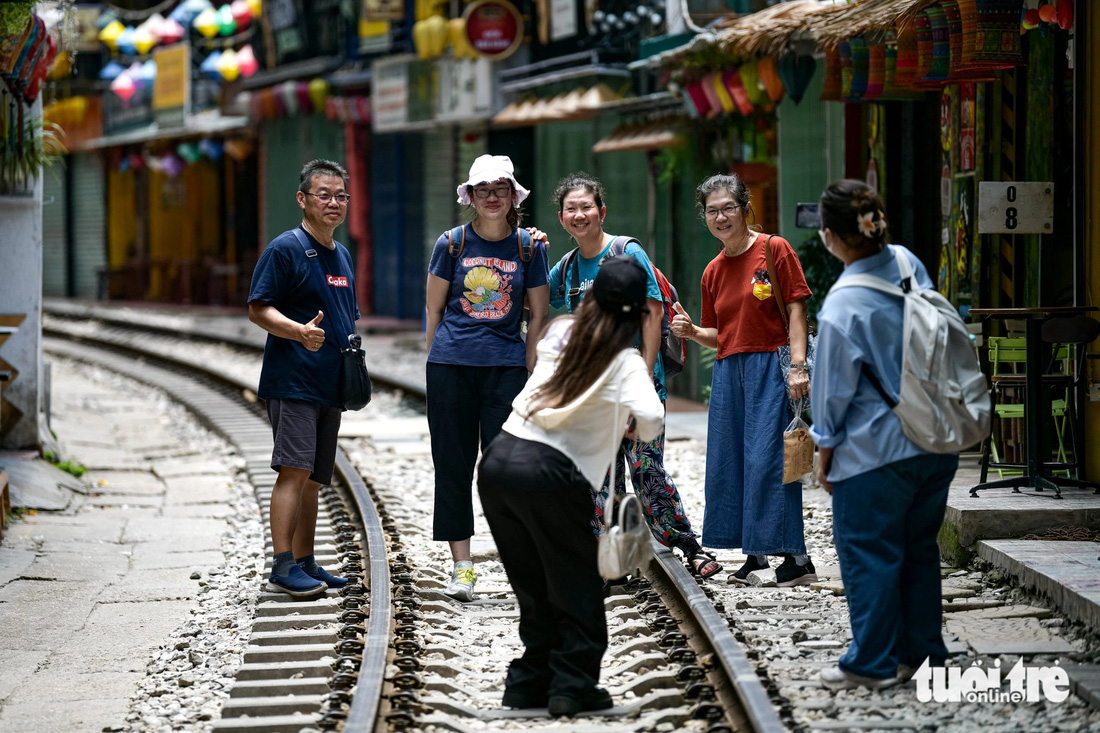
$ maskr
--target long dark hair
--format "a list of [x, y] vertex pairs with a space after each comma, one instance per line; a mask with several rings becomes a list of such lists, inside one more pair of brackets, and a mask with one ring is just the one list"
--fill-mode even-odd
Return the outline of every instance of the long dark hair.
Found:
[[860, 258], [879, 253], [890, 239], [881, 199], [875, 190], [861, 180], [845, 179], [830, 184], [822, 196], [820, 204], [822, 227], [829, 229], [844, 241], [847, 247]]
[[533, 393], [528, 416], [544, 408], [556, 408], [570, 403], [591, 386], [620, 352], [633, 344], [648, 313], [648, 308], [637, 309], [624, 313], [612, 313], [601, 308], [594, 297], [590, 295], [582, 302], [576, 314], [570, 337], [554, 374]]

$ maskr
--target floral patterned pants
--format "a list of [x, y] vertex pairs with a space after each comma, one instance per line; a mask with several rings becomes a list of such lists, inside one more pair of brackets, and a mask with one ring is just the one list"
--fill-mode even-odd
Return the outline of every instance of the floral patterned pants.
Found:
[[[616, 493], [618, 497], [625, 496], [626, 491], [623, 464], [624, 458], [627, 463], [633, 487], [643, 506], [646, 520], [654, 536], [662, 545], [679, 548], [687, 557], [700, 549], [674, 482], [664, 467], [663, 460], [665, 436], [663, 432], [651, 442], [624, 439], [617, 458], [618, 463]], [[594, 533], [599, 537], [605, 530], [604, 512], [609, 494], [609, 475], [598, 492], [593, 490], [595, 513], [592, 523]]]

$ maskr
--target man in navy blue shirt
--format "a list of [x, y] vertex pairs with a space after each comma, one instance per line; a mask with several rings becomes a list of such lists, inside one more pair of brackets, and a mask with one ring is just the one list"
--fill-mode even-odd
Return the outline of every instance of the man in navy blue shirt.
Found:
[[279, 473], [270, 499], [270, 528], [274, 553], [267, 591], [287, 593], [296, 598], [309, 598], [346, 585], [348, 579], [333, 576], [314, 562], [314, 539], [320, 486], [331, 482], [342, 409], [339, 388], [340, 359], [359, 314], [356, 302], [353, 268], [348, 250], [333, 239], [333, 231], [345, 220], [349, 200], [346, 169], [331, 160], [313, 160], [302, 169], [296, 199], [304, 214], [301, 225], [276, 237], [264, 250], [256, 265], [248, 298], [250, 320], [268, 332], [258, 393], [266, 402], [275, 438], [271, 466]]

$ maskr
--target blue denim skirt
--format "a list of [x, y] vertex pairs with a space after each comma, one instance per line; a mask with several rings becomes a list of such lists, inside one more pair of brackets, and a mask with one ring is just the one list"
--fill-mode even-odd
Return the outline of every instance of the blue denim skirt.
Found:
[[774, 351], [734, 354], [716, 361], [713, 374], [708, 424], [703, 546], [721, 549], [741, 548], [745, 554], [805, 554], [801, 482], [782, 484], [783, 462], [783, 431], [793, 418], [777, 355]]

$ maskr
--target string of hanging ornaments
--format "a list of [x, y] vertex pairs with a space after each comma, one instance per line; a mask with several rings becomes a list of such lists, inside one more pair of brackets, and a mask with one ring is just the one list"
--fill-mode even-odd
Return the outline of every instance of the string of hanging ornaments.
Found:
[[[208, 0], [173, 0], [146, 11], [127, 11], [108, 4], [109, 10], [100, 15], [97, 22], [99, 40], [111, 50], [113, 58], [100, 72], [99, 78], [110, 83], [110, 90], [126, 104], [146, 84], [152, 85], [157, 73], [156, 62], [147, 56], [156, 48], [174, 45], [190, 37], [194, 46], [208, 52], [199, 69], [216, 81], [231, 82], [242, 76], [249, 77], [258, 71], [259, 64], [251, 44], [246, 42], [255, 34], [258, 23], [254, 22], [262, 13], [262, 0], [238, 0], [216, 7]], [[142, 21], [136, 25], [126, 25], [122, 21]], [[174, 5], [167, 17], [160, 13]]]

